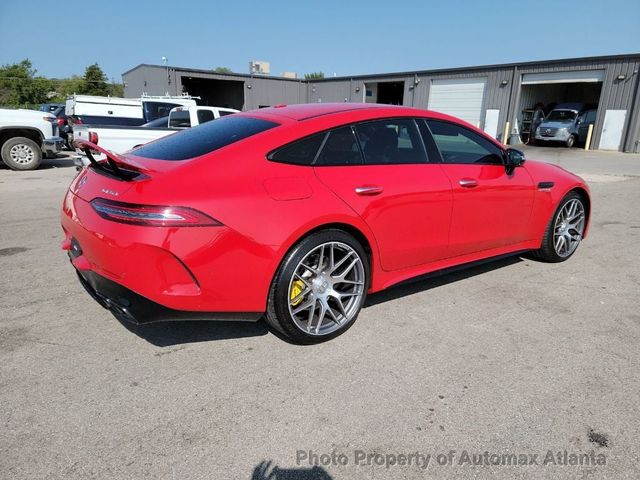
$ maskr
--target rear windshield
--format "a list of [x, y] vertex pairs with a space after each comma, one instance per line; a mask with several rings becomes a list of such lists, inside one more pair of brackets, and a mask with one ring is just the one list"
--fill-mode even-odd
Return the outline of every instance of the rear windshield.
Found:
[[163, 160], [184, 160], [200, 156], [272, 128], [277, 127], [277, 123], [256, 118], [233, 116], [228, 116], [218, 120], [200, 125], [166, 137], [135, 150], [135, 155], [140, 157]]

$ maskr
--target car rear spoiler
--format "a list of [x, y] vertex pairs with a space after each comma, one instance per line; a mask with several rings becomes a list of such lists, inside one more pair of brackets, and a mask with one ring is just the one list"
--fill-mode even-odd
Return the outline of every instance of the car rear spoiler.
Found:
[[[75, 139], [73, 142], [73, 146], [83, 151], [92, 166], [97, 169], [125, 180], [131, 179], [130, 172], [126, 172], [117, 165], [127, 165], [131, 162], [126, 162], [122, 157], [101, 147], [96, 144], [83, 139]], [[94, 152], [102, 153], [106, 158], [109, 168], [103, 163], [98, 162], [93, 155]], [[132, 165], [136, 168], [141, 168], [137, 165]]]

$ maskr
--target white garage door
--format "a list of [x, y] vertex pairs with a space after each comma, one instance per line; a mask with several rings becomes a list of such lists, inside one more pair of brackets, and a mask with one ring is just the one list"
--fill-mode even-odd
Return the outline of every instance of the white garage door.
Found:
[[480, 124], [482, 108], [486, 83], [486, 78], [475, 78], [469, 79], [432, 80], [428, 104], [429, 109], [455, 116], [460, 118], [476, 126]]

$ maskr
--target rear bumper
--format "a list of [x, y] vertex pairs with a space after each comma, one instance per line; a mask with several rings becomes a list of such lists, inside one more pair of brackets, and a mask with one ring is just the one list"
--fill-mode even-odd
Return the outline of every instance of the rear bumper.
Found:
[[154, 322], [169, 321], [200, 320], [258, 321], [263, 313], [255, 312], [199, 312], [175, 310], [161, 305], [138, 294], [121, 285], [91, 271], [76, 271], [79, 279], [85, 289], [100, 305], [109, 310], [118, 318], [137, 324], [145, 324]]
[[[120, 295], [126, 298], [134, 298], [137, 304], [147, 305], [130, 315], [142, 322], [157, 320], [195, 318], [258, 319], [266, 310], [266, 301], [272, 277], [274, 259], [272, 247], [258, 246], [251, 240], [224, 226], [188, 228], [169, 228], [128, 225], [107, 220], [99, 216], [88, 202], [69, 191], [64, 201], [61, 222], [65, 235], [62, 246], [70, 255], [74, 267], [95, 292], [107, 292], [104, 297], [116, 300], [118, 295], [109, 293], [121, 289], [136, 294]], [[142, 312], [148, 308], [152, 313], [147, 316]], [[153, 308], [143, 299], [157, 305]], [[82, 173], [74, 182], [82, 180]]]

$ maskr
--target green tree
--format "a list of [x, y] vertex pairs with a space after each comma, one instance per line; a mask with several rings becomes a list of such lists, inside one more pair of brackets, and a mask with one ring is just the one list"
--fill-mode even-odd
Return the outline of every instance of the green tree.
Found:
[[74, 74], [71, 78], [61, 79], [57, 81], [56, 89], [57, 95], [56, 100], [62, 101], [71, 95], [84, 93], [84, 86], [85, 88], [84, 78]]
[[313, 72], [304, 74], [305, 81], [306, 80], [314, 80], [321, 79], [325, 78], [324, 74], [321, 70], [317, 72]]
[[124, 86], [123, 84], [112, 81], [113, 82], [108, 85], [109, 95], [115, 97], [124, 97]]
[[53, 82], [41, 76], [36, 76], [37, 71], [34, 69], [30, 60], [26, 59], [18, 63], [14, 64], [6, 64], [0, 67], [0, 104], [12, 106], [32, 105], [47, 102], [49, 94], [53, 89]]
[[219, 66], [214, 69], [213, 70], [214, 73], [225, 73], [229, 74], [234, 72], [230, 69], [231, 68], [220, 66]]
[[95, 63], [86, 68], [83, 80], [82, 92], [75, 92], [85, 94], [103, 96], [109, 95], [109, 87], [107, 81], [107, 77], [97, 63]]

